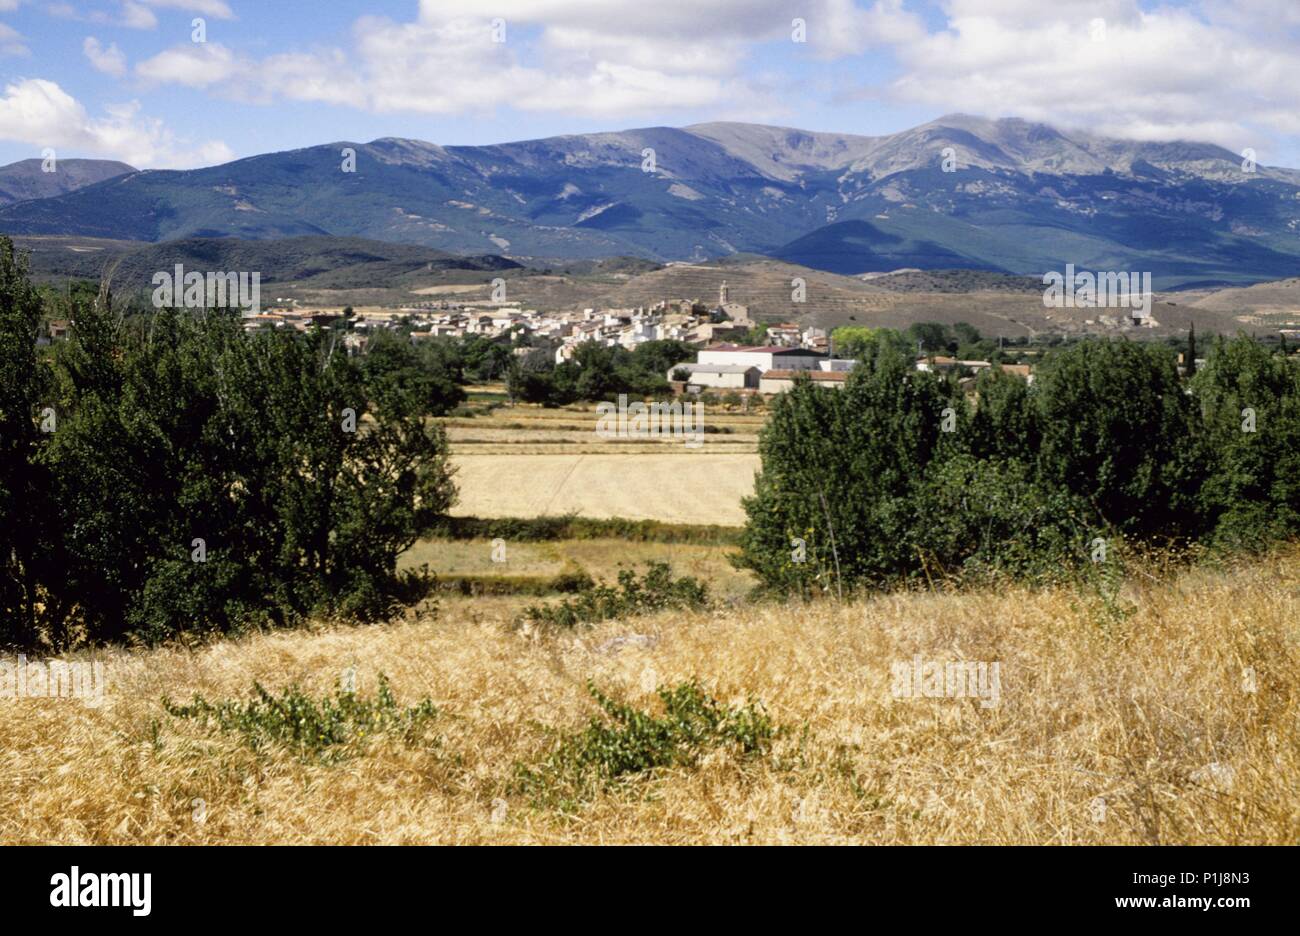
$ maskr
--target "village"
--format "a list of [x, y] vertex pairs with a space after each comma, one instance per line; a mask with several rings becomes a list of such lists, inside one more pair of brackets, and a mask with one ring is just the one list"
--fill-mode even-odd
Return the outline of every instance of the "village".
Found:
[[[523, 307], [519, 301], [461, 302], [443, 299], [377, 311], [298, 309], [296, 300], [280, 298], [267, 311], [245, 312], [241, 323], [246, 331], [287, 328], [305, 331], [316, 326], [342, 328], [344, 346], [353, 354], [363, 354], [372, 334], [379, 331], [405, 332], [413, 343], [474, 337], [510, 343], [519, 358], [541, 348], [552, 351], [556, 365], [571, 359], [579, 346], [590, 341], [631, 350], [650, 341], [674, 340], [698, 347], [695, 361], [676, 364], [665, 376], [675, 392], [692, 394], [713, 391], [771, 395], [791, 389], [798, 377], [839, 389], [857, 361], [837, 355], [827, 330], [787, 321], [760, 325], [745, 304], [734, 301], [724, 280], [715, 303], [677, 297], [638, 307], [541, 311]], [[995, 366], [1033, 381], [1030, 364], [1002, 364], [918, 352], [915, 368], [921, 371], [955, 371], [968, 380], [983, 369]]]

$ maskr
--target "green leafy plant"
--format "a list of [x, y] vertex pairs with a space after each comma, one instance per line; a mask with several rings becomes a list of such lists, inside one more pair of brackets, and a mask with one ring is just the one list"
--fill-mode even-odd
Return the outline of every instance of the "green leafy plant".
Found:
[[537, 765], [516, 764], [515, 792], [528, 796], [536, 807], [571, 811], [599, 792], [652, 774], [658, 769], [695, 766], [705, 752], [726, 748], [742, 759], [767, 755], [779, 731], [761, 703], [752, 699], [743, 706], [724, 706], [706, 692], [695, 679], [657, 690], [663, 713], [658, 715], [615, 700], [588, 682], [587, 689], [602, 711], [583, 730], [559, 734], [551, 753]]
[[255, 751], [270, 745], [282, 745], [303, 756], [340, 760], [359, 744], [377, 735], [399, 735], [409, 743], [416, 740], [427, 723], [437, 716], [437, 710], [427, 697], [409, 708], [401, 708], [397, 703], [386, 677], [381, 673], [378, 678], [378, 688], [373, 698], [363, 698], [353, 691], [340, 689], [333, 695], [315, 699], [293, 684], [277, 697], [255, 682], [252, 699], [211, 702], [196, 693], [189, 704], [175, 704], [164, 698], [163, 707], [174, 718], [194, 720], [242, 736]]
[[525, 619], [537, 623], [568, 627], [672, 608], [696, 610], [706, 607], [708, 602], [707, 585], [694, 577], [673, 578], [671, 568], [666, 562], [650, 562], [645, 575], [639, 578], [633, 570], [624, 570], [619, 573], [616, 586], [596, 584], [582, 590], [573, 598], [554, 605], [534, 605], [524, 610]]

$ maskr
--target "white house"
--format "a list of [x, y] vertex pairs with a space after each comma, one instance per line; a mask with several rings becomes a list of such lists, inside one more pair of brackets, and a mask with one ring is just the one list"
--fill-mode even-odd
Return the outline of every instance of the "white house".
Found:
[[682, 363], [672, 368], [667, 375], [668, 380], [674, 380], [679, 372], [686, 372], [689, 376], [686, 382], [689, 386], [706, 387], [724, 389], [755, 389], [759, 386], [760, 372], [754, 365], [732, 364]]
[[788, 370], [818, 370], [821, 361], [828, 358], [827, 354], [800, 348], [787, 348], [772, 346], [744, 346], [728, 344], [719, 344], [700, 350], [696, 358], [699, 364], [755, 366], [762, 372], [776, 368]]

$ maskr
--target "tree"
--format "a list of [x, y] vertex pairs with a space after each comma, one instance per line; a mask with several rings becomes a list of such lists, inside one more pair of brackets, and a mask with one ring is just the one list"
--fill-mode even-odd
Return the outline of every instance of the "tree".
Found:
[[42, 310], [40, 298], [27, 277], [27, 260], [17, 254], [10, 238], [0, 236], [0, 616], [12, 623], [9, 635], [0, 628], [0, 641], [7, 637], [17, 643], [30, 643], [36, 636], [38, 604], [42, 602], [39, 574], [43, 541], [48, 533], [48, 482], [39, 456], [43, 445], [41, 423], [48, 429], [57, 425], [58, 411], [40, 412], [49, 385], [45, 363], [37, 358], [36, 341]]
[[383, 403], [399, 396], [404, 397], [412, 394], [422, 402], [426, 412], [436, 416], [444, 415], [465, 401], [466, 396], [458, 380], [459, 375], [438, 346], [418, 351], [406, 337], [391, 332], [381, 331], [372, 336], [361, 359], [361, 365], [368, 385], [377, 402]]
[[1036, 421], [1042, 436], [1037, 458], [1039, 475], [1052, 486], [1063, 488], [1091, 505], [1089, 521], [1138, 536], [1193, 534], [1195, 514], [1191, 507], [1201, 480], [1201, 461], [1193, 404], [1179, 381], [1174, 358], [1169, 349], [1123, 341], [1086, 340], [1049, 356], [1039, 371], [1035, 385]]
[[[953, 384], [932, 374], [913, 371], [910, 359], [886, 345], [870, 363], [855, 369], [841, 392], [818, 387], [804, 378], [772, 404], [772, 415], [759, 440], [763, 469], [756, 479], [755, 495], [743, 502], [748, 516], [739, 564], [752, 570], [770, 587], [803, 591], [859, 583], [879, 584], [918, 571], [913, 532], [923, 513], [915, 494], [932, 464], [957, 451], [962, 433], [942, 431], [949, 408], [957, 430], [965, 427], [966, 405]], [[807, 561], [792, 561], [792, 540], [803, 540]]]
[[1196, 359], [1197, 353], [1194, 323], [1191, 323], [1189, 327], [1184, 371], [1186, 379], [1190, 381], [1196, 375]]
[[906, 334], [913, 346], [919, 344], [922, 350], [928, 352], [934, 352], [948, 350], [949, 346], [953, 342], [947, 326], [940, 323], [926, 322], [917, 322], [909, 326]]
[[1212, 470], [1201, 492], [1199, 506], [1217, 544], [1255, 548], [1276, 539], [1300, 534], [1300, 370], [1287, 360], [1272, 354], [1252, 339], [1240, 335], [1230, 342], [1216, 337], [1204, 366], [1191, 384], [1203, 414], [1205, 448]]
[[874, 329], [861, 326], [844, 326], [834, 330], [832, 334], [832, 342], [837, 355], [844, 358], [852, 358], [861, 361], [872, 361], [883, 346], [888, 346], [905, 356], [910, 354], [914, 344], [910, 344], [906, 337], [893, 329], [885, 328]]
[[[428, 417], [438, 404], [402, 342], [380, 352], [368, 369], [342, 352], [335, 332], [244, 334], [235, 318], [223, 312], [162, 309], [140, 324], [127, 320], [106, 293], [94, 301], [74, 300], [72, 337], [52, 350], [46, 362], [34, 358], [36, 306], [20, 265], [0, 242], [0, 421], [5, 458], [0, 466], [0, 600], [5, 602], [0, 641], [25, 646], [136, 639], [151, 641], [186, 632], [224, 632], [252, 625], [285, 625], [319, 613], [373, 621], [422, 584], [397, 574], [396, 557], [436, 524], [455, 499], [444, 433]], [[57, 431], [37, 434], [35, 403], [42, 399], [57, 415]]]

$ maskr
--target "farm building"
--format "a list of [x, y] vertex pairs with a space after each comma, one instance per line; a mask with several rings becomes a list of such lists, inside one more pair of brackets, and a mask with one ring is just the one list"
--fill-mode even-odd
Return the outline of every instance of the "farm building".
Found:
[[668, 380], [673, 380], [680, 371], [690, 374], [686, 382], [688, 387], [703, 387], [727, 389], [753, 389], [759, 387], [760, 369], [752, 365], [736, 364], [685, 363], [674, 366], [667, 375]]
[[759, 382], [759, 392], [766, 394], [776, 394], [792, 389], [797, 378], [803, 377], [814, 383], [839, 389], [844, 386], [850, 374], [846, 371], [802, 370], [771, 370], [763, 374]]
[[740, 365], [757, 367], [761, 373], [774, 369], [791, 370], [812, 370], [819, 368], [819, 362], [828, 358], [828, 354], [801, 348], [785, 348], [773, 346], [745, 346], [729, 344], [719, 344], [702, 349], [698, 352], [697, 362], [702, 365]]

